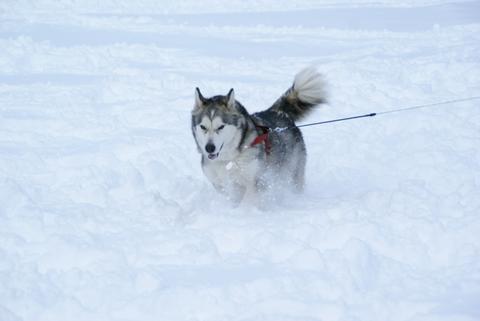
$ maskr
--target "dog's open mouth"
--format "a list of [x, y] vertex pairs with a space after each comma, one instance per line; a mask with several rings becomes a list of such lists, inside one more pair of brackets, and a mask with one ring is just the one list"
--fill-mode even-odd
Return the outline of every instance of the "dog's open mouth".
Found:
[[217, 158], [219, 154], [218, 152], [216, 153], [214, 153], [208, 154], [208, 158], [211, 160], [213, 160]]
[[209, 159], [212, 160], [216, 159], [219, 155], [219, 154], [222, 149], [224, 144], [222, 144], [217, 153], [209, 153], [208, 156]]

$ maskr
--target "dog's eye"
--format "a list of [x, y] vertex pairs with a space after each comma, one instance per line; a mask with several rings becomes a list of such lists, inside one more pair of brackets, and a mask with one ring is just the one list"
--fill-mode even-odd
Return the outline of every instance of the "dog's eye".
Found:
[[200, 128], [205, 131], [208, 129], [203, 125], [200, 125]]
[[225, 126], [223, 125], [219, 126], [217, 129], [218, 131], [222, 130]]

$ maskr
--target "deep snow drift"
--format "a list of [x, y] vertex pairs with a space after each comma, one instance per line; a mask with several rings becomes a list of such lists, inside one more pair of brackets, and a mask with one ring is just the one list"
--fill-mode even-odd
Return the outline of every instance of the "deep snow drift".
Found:
[[315, 64], [329, 82], [330, 104], [314, 113], [307, 121], [318, 121], [452, 99], [480, 95], [480, 6], [478, 2], [430, 1], [231, 1], [227, 6], [218, 1], [183, 1], [164, 3], [157, 1], [23, 1], [0, 2], [0, 321], [209, 320], [275, 321], [292, 320], [379, 320], [480, 320], [480, 104], [478, 100], [412, 112], [383, 115], [373, 118], [303, 129], [308, 151], [306, 194], [286, 198], [283, 203], [261, 210], [255, 204], [234, 208], [215, 193], [203, 175], [189, 126], [194, 88], [200, 86], [205, 95], [224, 94], [233, 86], [238, 100], [253, 112], [267, 107], [290, 85], [294, 74], [306, 65]]

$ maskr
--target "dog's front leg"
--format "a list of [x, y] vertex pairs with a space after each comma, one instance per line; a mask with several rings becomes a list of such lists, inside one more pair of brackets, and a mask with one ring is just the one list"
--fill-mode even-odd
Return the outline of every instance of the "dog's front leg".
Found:
[[235, 183], [231, 185], [227, 198], [231, 201], [237, 206], [239, 205], [244, 198], [244, 197], [246, 193], [246, 187], [240, 184]]
[[240, 204], [244, 197], [246, 193], [246, 187], [240, 184], [234, 183], [230, 184], [226, 186], [222, 185], [214, 184], [213, 185], [216, 190], [230, 201], [236, 206]]

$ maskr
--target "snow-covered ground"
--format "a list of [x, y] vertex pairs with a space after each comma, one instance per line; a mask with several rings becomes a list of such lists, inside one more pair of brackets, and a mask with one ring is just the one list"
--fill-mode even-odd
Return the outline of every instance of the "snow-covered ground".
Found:
[[101, 1], [5, 0], [0, 3], [0, 321], [149, 321], [203, 320], [268, 321], [382, 321], [389, 320], [480, 321], [480, 100], [303, 129], [308, 149], [307, 184], [305, 195], [288, 197], [281, 203], [262, 210], [253, 204], [235, 208], [215, 193], [201, 172], [198, 155], [189, 129], [194, 87], [199, 86], [205, 95], [223, 94], [234, 86], [237, 98], [252, 112], [268, 107], [290, 84], [296, 71], [314, 63], [329, 81], [330, 103], [310, 116], [309, 122], [480, 95], [480, 3], [436, 0], [264, 1]]

